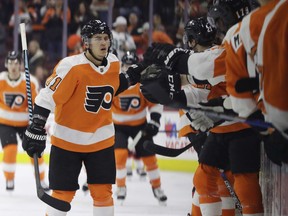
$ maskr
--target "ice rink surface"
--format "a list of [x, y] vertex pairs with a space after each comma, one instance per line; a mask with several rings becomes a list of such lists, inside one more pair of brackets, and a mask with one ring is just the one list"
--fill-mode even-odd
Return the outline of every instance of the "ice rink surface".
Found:
[[[161, 171], [162, 187], [168, 198], [166, 206], [160, 206], [158, 202], [154, 197], [147, 176], [145, 181], [139, 179], [139, 177], [134, 170], [132, 178], [127, 179], [127, 196], [125, 201], [122, 206], [114, 197], [115, 205], [115, 216], [186, 216], [191, 207], [191, 200], [192, 180], [193, 174], [189, 173]], [[0, 175], [0, 216], [44, 216], [45, 214], [46, 204], [37, 198], [36, 189], [32, 165], [26, 165], [18, 164], [17, 167], [15, 181], [15, 190], [12, 192], [7, 192], [5, 188], [5, 182], [3, 174]], [[92, 216], [92, 199], [89, 195], [84, 193], [80, 190], [78, 190], [74, 199], [72, 202], [72, 207], [67, 216]], [[85, 172], [81, 172], [79, 179], [80, 187], [85, 181]], [[114, 184], [113, 191], [116, 189]], [[0, 164], [1, 172], [2, 168]]]

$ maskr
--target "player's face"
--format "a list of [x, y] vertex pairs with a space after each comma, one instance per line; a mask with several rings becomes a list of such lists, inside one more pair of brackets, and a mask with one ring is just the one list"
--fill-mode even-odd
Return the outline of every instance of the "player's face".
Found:
[[94, 55], [98, 58], [103, 58], [107, 55], [108, 49], [110, 45], [110, 42], [108, 34], [95, 34], [90, 38], [90, 42], [89, 44], [90, 48], [93, 52]]
[[20, 73], [20, 61], [19, 63], [18, 59], [8, 59], [7, 64], [7, 68], [9, 73], [14, 73], [14, 74], [18, 73], [16, 74]]

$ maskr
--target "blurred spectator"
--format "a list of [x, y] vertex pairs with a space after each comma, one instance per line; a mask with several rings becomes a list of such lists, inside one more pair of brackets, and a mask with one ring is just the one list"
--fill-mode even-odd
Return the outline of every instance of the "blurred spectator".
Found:
[[165, 32], [165, 28], [163, 24], [162, 23], [162, 19], [160, 15], [158, 14], [154, 14], [153, 17], [153, 25], [154, 31], [161, 31]]
[[129, 23], [127, 28], [127, 32], [133, 36], [134, 35], [139, 35], [142, 33], [138, 31], [141, 27], [139, 22], [139, 18], [137, 14], [133, 12], [132, 11], [129, 15]]
[[35, 75], [35, 70], [37, 66], [43, 66], [45, 61], [45, 57], [44, 53], [40, 47], [39, 42], [35, 40], [31, 40], [28, 45], [28, 52], [29, 66], [29, 70], [32, 75]]
[[68, 56], [79, 54], [83, 52], [82, 43], [81, 37], [80, 36], [76, 34], [71, 34], [73, 35], [70, 35], [67, 41], [68, 52]]
[[127, 22], [126, 18], [122, 16], [118, 16], [113, 24], [114, 29], [112, 30], [113, 38], [113, 42], [112, 46], [114, 50], [115, 49], [118, 55], [118, 58], [121, 59], [126, 52], [127, 51], [134, 51], [136, 50], [136, 46], [132, 36], [127, 32]]
[[116, 0], [114, 6], [116, 8], [118, 8], [120, 16], [123, 16], [128, 17], [128, 15], [132, 12], [136, 13], [138, 16], [138, 18], [141, 14], [141, 8], [140, 10], [141, 1], [137, 0]]
[[[16, 25], [18, 29], [18, 27], [20, 23], [25, 23], [26, 35], [28, 43], [32, 38], [32, 23], [35, 22], [36, 22], [37, 16], [37, 15], [33, 7], [28, 7], [28, 4], [26, 0], [19, 0], [19, 13], [18, 11], [19, 19], [19, 23], [15, 23], [16, 20], [14, 19], [16, 18], [14, 12], [10, 18], [9, 23], [9, 27], [14, 28], [14, 25]], [[20, 29], [19, 32], [19, 41], [21, 41], [20, 38]], [[19, 43], [19, 50], [21, 47], [21, 43]]]
[[[55, 5], [51, 4], [49, 8], [47, 9], [45, 14], [42, 20], [42, 23], [45, 27], [45, 39], [46, 39], [45, 43], [47, 43], [47, 49], [49, 60], [52, 64], [56, 63], [62, 56], [62, 43], [63, 21], [64, 16], [63, 11], [63, 0], [56, 0], [54, 1]], [[69, 24], [71, 20], [71, 15], [69, 7], [67, 10], [67, 23]], [[53, 1], [50, 2], [53, 3]]]
[[88, 5], [85, 1], [81, 1], [77, 10], [72, 19], [70, 27], [70, 31], [73, 35], [75, 33], [79, 35], [80, 35], [80, 33], [84, 23], [87, 23], [89, 20], [94, 19], [97, 17], [92, 13], [91, 12]]
[[108, 23], [108, 14], [109, 4], [109, 0], [92, 0], [92, 1], [89, 7], [92, 14], [99, 19], [104, 22]]
[[35, 76], [39, 83], [39, 87], [40, 89], [45, 87], [45, 84], [46, 80], [50, 75], [47, 69], [42, 66], [43, 65], [38, 65], [35, 69]]
[[4, 56], [5, 56], [6, 52], [6, 40], [5, 42], [6, 36], [6, 31], [5, 27], [0, 20], [0, 58]]
[[[142, 30], [142, 34], [139, 36], [133, 36], [133, 38], [137, 46], [137, 54], [141, 56], [141, 54], [143, 54], [145, 52], [149, 45], [149, 23], [147, 22], [143, 24]], [[152, 42], [162, 43], [166, 43], [173, 44], [173, 41], [169, 35], [165, 32], [157, 30], [153, 30], [152, 35]]]

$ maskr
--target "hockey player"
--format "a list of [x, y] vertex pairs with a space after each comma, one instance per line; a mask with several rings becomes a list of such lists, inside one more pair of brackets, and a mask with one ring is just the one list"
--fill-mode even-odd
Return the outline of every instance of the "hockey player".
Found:
[[[231, 41], [232, 46], [226, 51], [230, 53], [227, 59], [227, 89], [231, 96], [233, 110], [242, 117], [249, 118], [259, 118], [263, 120], [264, 116], [260, 113], [262, 112], [266, 113], [264, 106], [263, 108], [262, 98], [258, 99], [255, 95], [259, 95], [259, 75], [256, 71], [255, 65], [257, 62], [256, 56], [258, 40], [266, 15], [274, 9], [275, 5], [280, 1], [276, 0], [269, 1], [260, 1], [261, 7], [257, 10], [254, 11], [244, 18], [241, 25], [239, 33], [234, 35]], [[276, 164], [281, 165], [281, 160], [285, 160], [284, 158], [287, 153], [283, 144], [283, 139], [279, 133], [276, 131], [270, 135], [272, 136], [263, 136], [265, 150], [268, 157]], [[284, 119], [285, 114], [281, 115], [281, 119]], [[238, 37], [238, 41], [234, 39]], [[246, 53], [248, 53], [248, 57], [246, 57]], [[278, 143], [274, 141], [278, 139]], [[235, 44], [237, 41], [237, 47]]]
[[[195, 19], [193, 19], [187, 23], [184, 29], [185, 30], [183, 40], [184, 44], [185, 44], [196, 53], [203, 52], [209, 52], [209, 49], [218, 49], [223, 51], [221, 47], [213, 46], [216, 34], [216, 29], [209, 24], [206, 17], [202, 17]], [[183, 136], [187, 136], [190, 142], [194, 144], [193, 146], [199, 156], [200, 152], [207, 137], [206, 133], [197, 131], [194, 130], [191, 125], [191, 117], [189, 111], [180, 111], [181, 115], [180, 120], [180, 126], [179, 137]], [[206, 80], [201, 83], [192, 85], [190, 84], [183, 87], [187, 95], [189, 94], [191, 96], [188, 98], [193, 98], [194, 105], [204, 100], [211, 98], [213, 98], [215, 93], [219, 87], [224, 86], [224, 82], [221, 82], [217, 85], [213, 86]], [[232, 199], [230, 196], [229, 192], [226, 188], [222, 179], [220, 179], [217, 183], [220, 192], [219, 202], [222, 201], [222, 215], [227, 216], [229, 215], [234, 216], [235, 214], [235, 206], [229, 203], [233, 203]], [[196, 216], [202, 216], [199, 204], [199, 196], [197, 190], [194, 190], [192, 202], [192, 206], [191, 215]], [[226, 175], [229, 175], [229, 179], [233, 179], [231, 176], [231, 172], [226, 171]], [[214, 61], [218, 61], [224, 56], [219, 55]]]
[[[161, 187], [160, 173], [158, 168], [157, 159], [154, 153], [146, 151], [143, 147], [143, 142], [146, 140], [151, 140], [158, 132], [160, 124], [161, 113], [163, 112], [163, 106], [159, 104], [153, 104], [147, 101], [140, 92], [140, 84], [132, 86], [128, 89], [114, 98], [112, 107], [113, 115], [113, 119], [115, 126], [115, 147], [116, 165], [117, 173], [116, 178], [117, 190], [116, 194], [118, 200], [124, 200], [126, 197], [126, 192], [127, 188], [126, 183], [126, 162], [128, 155], [128, 139], [130, 136], [133, 140], [140, 130], [142, 132], [142, 136], [135, 147], [135, 154], [143, 160], [150, 182], [154, 196], [161, 204], [165, 204], [167, 197], [164, 193]], [[122, 59], [122, 70], [126, 71], [131, 65], [135, 64], [139, 61], [137, 55], [133, 52], [127, 51]], [[150, 115], [150, 119], [147, 123], [146, 117], [148, 108]]]
[[[258, 174], [260, 166], [260, 140], [254, 130], [245, 124], [231, 121], [223, 123], [217, 120], [217, 124], [222, 123], [215, 127], [216, 121], [200, 113], [196, 115], [191, 114], [192, 120], [191, 124], [194, 128], [203, 131], [210, 130], [208, 137], [201, 151], [199, 158], [200, 165], [197, 170], [194, 176], [194, 184], [197, 189], [199, 196], [201, 211], [203, 215], [221, 215], [221, 202], [219, 202], [218, 188], [216, 183], [220, 176], [219, 169], [223, 170], [227, 170], [231, 169], [234, 177], [234, 189], [242, 204], [243, 215], [263, 215], [262, 197], [258, 180]], [[195, 56], [191, 55], [181, 49], [162, 46], [155, 46], [149, 51], [151, 55], [150, 58], [157, 62], [163, 62], [172, 69], [172, 75], [168, 75], [169, 79], [168, 91], [176, 100], [176, 104], [180, 104], [179, 99], [187, 106], [192, 99], [188, 99], [188, 97], [181, 97], [181, 92], [175, 93], [177, 78], [175, 71], [193, 75], [188, 81], [196, 83], [198, 79], [194, 79], [208, 73], [210, 70], [200, 73], [195, 70], [199, 67], [199, 62], [194, 60]], [[242, 19], [249, 11], [249, 5], [247, 1], [225, 0], [215, 1], [208, 14], [211, 22], [217, 26], [219, 32], [226, 33], [229, 27]], [[221, 98], [210, 100], [205, 104], [201, 103], [201, 107], [215, 110], [219, 109], [229, 111], [229, 98]], [[216, 75], [221, 75], [216, 70], [220, 68], [225, 76], [225, 61], [220, 62], [214, 61], [219, 65], [212, 68], [211, 78]], [[210, 68], [208, 64], [212, 59], [207, 57], [205, 61], [199, 61], [204, 63], [201, 69], [206, 70]], [[222, 92], [223, 96], [228, 94], [226, 92]], [[169, 87], [174, 85], [174, 89]]]
[[[18, 148], [17, 133], [22, 141], [24, 132], [29, 123], [28, 104], [26, 94], [26, 87], [25, 74], [21, 70], [21, 56], [15, 51], [10, 51], [7, 55], [5, 62], [6, 71], [1, 72], [0, 77], [0, 136], [3, 152], [3, 169], [6, 181], [6, 190], [14, 190], [14, 182], [16, 167], [16, 159]], [[49, 190], [49, 189], [44, 180], [45, 176], [45, 164], [43, 158], [39, 158], [40, 172], [40, 178], [42, 186], [45, 190]], [[39, 85], [35, 77], [31, 76], [31, 81], [32, 99], [33, 101], [38, 92]]]
[[[93, 215], [110, 216], [114, 215], [114, 207], [112, 195], [112, 185], [115, 181], [116, 175], [114, 148], [114, 128], [111, 108], [113, 97], [139, 81], [140, 73], [145, 67], [139, 63], [126, 71], [126, 74], [120, 73], [120, 63], [116, 56], [109, 52], [112, 38], [110, 30], [106, 23], [99, 20], [91, 20], [82, 27], [81, 34], [85, 49], [83, 53], [62, 59], [55, 67], [52, 74], [47, 80], [45, 88], [40, 91], [35, 100], [32, 123], [26, 130], [22, 146], [31, 157], [36, 153], [40, 158], [45, 146], [46, 134], [44, 128], [48, 115], [53, 110], [55, 114], [55, 129], [51, 139], [51, 143], [49, 171], [49, 179], [53, 197], [70, 203], [79, 187], [78, 179], [83, 163], [87, 173], [87, 181], [90, 193], [93, 200]], [[63, 215], [67, 213], [48, 206], [46, 212], [47, 216]]]
[[[259, 38], [257, 49], [257, 66], [260, 76], [260, 91], [263, 96], [263, 100], [266, 112], [267, 121], [272, 122], [276, 129], [269, 137], [264, 138], [264, 142], [267, 148], [271, 149], [276, 149], [276, 151], [271, 151], [276, 155], [277, 159], [288, 164], [288, 125], [287, 121], [288, 117], [288, 101], [286, 97], [279, 97], [279, 93], [287, 92], [287, 84], [288, 79], [287, 72], [288, 67], [287, 58], [287, 50], [288, 46], [287, 37], [287, 29], [288, 19], [287, 15], [288, 1], [280, 0], [274, 8], [266, 17]], [[275, 37], [277, 42], [268, 45], [268, 41]], [[279, 56], [271, 55], [275, 53], [279, 54]]]

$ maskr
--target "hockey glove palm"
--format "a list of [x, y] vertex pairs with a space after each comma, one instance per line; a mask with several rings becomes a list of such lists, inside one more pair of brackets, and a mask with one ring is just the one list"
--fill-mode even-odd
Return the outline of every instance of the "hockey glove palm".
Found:
[[36, 117], [37, 118], [33, 118], [33, 120], [26, 130], [23, 139], [22, 146], [29, 156], [32, 157], [33, 157], [34, 152], [35, 154], [36, 152], [39, 158], [41, 157], [44, 150], [45, 150], [46, 144], [46, 132], [44, 128], [46, 120], [43, 120], [43, 118], [40, 119]]

